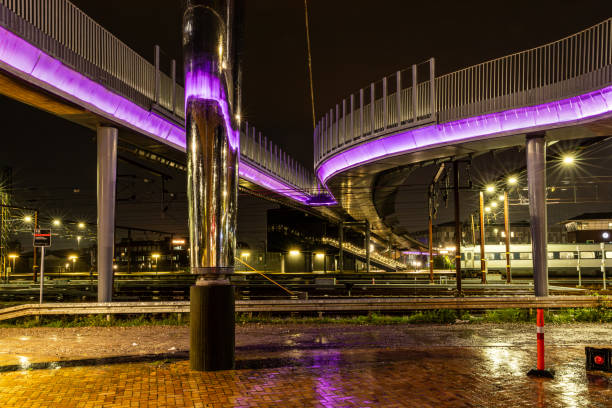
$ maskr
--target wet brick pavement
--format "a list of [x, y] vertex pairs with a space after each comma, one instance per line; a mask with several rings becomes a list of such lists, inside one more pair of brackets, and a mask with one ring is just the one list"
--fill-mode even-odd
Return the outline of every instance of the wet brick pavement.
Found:
[[[594, 325], [579, 329], [555, 329], [560, 339], [567, 330], [564, 345], [548, 347], [548, 360], [558, 373], [553, 380], [527, 378], [525, 374], [535, 360], [533, 347], [528, 346], [526, 334], [511, 336], [505, 329], [471, 325], [465, 329], [437, 327], [434, 332], [422, 326], [417, 330], [376, 326], [349, 327], [343, 330], [352, 339], [346, 347], [340, 347], [344, 334], [342, 328], [321, 327], [321, 332], [336, 332], [333, 343], [319, 339], [310, 343], [290, 344], [286, 343], [287, 331], [281, 327], [276, 329], [279, 335], [276, 345], [269, 337], [275, 328], [263, 327], [267, 341], [259, 347], [253, 338], [247, 347], [238, 346], [238, 370], [211, 373], [190, 372], [187, 361], [137, 363], [8, 372], [0, 374], [0, 407], [328, 407], [612, 407], [612, 384], [605, 377], [597, 380], [587, 379], [584, 366], [584, 343], [591, 339], [599, 344], [612, 338], [610, 328]], [[360, 331], [367, 339], [378, 330], [388, 335], [396, 333], [391, 345], [377, 347], [369, 341], [359, 343], [353, 339]], [[465, 340], [477, 335], [478, 343]], [[317, 330], [311, 327], [303, 330], [309, 333]], [[292, 338], [301, 336], [292, 329]], [[419, 341], [414, 341], [415, 333], [419, 333]]]

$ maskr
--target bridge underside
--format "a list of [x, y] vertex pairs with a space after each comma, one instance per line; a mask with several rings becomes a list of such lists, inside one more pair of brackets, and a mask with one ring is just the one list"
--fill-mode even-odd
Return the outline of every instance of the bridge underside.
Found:
[[[395, 201], [398, 190], [406, 181], [409, 175], [416, 166], [420, 166], [451, 158], [458, 159], [474, 156], [491, 151], [525, 145], [525, 134], [523, 133], [456, 143], [452, 145], [440, 146], [382, 158], [370, 163], [346, 170], [334, 175], [328, 180], [327, 185], [341, 207], [355, 220], [368, 220], [372, 226], [372, 232], [399, 249], [424, 248], [423, 244], [410, 237], [405, 228], [410, 226], [401, 226], [398, 221], [395, 208]], [[548, 143], [557, 141], [608, 137], [612, 136], [612, 115], [606, 115], [590, 122], [576, 126], [560, 127], [546, 131]], [[426, 197], [415, 198], [425, 201]], [[423, 218], [428, 217], [424, 211]]]

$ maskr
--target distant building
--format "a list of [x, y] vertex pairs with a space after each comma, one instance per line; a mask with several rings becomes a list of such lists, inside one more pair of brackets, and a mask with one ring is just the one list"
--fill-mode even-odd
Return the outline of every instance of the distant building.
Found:
[[[447, 247], [455, 245], [455, 221], [435, 224], [432, 232], [434, 245], [440, 247]], [[528, 244], [531, 242], [530, 225], [528, 221], [519, 221], [510, 223], [510, 237], [511, 244]], [[485, 244], [505, 244], [505, 238], [504, 223], [485, 223]], [[462, 244], [467, 245], [480, 244], [480, 228], [477, 219], [474, 219], [473, 229], [471, 222], [462, 225]], [[566, 232], [557, 225], [550, 225], [548, 233], [548, 241], [551, 243], [561, 243], [568, 242]], [[428, 242], [428, 231], [424, 230], [411, 233], [414, 237], [424, 243]]]
[[173, 238], [158, 240], [134, 241], [136, 240], [123, 239], [115, 245], [115, 260], [116, 270], [123, 272], [148, 271], [173, 271], [183, 269], [189, 266], [188, 253], [188, 240], [184, 238]]
[[612, 242], [612, 213], [585, 213], [567, 220], [562, 223], [567, 233], [569, 243], [589, 243]]

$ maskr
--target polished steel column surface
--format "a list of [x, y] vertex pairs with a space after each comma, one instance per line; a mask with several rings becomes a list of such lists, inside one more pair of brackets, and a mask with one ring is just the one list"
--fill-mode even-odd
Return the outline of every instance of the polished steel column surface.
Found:
[[185, 11], [183, 25], [183, 41], [185, 64], [186, 92], [186, 129], [188, 165], [188, 183], [187, 188], [189, 216], [191, 272], [195, 274], [211, 277], [233, 273], [234, 264], [238, 174], [238, 133], [234, 129], [234, 121], [231, 116], [232, 108], [228, 100], [226, 77], [232, 77], [225, 70], [231, 65], [228, 59], [228, 5], [226, 1], [188, 0]]
[[97, 260], [98, 282], [98, 302], [112, 302], [114, 240], [115, 218], [116, 180], [117, 156], [117, 146], [118, 132], [116, 128], [102, 126], [97, 128], [97, 176], [98, 180], [97, 197], [97, 213], [98, 245]]
[[235, 338], [234, 289], [226, 275], [234, 273], [235, 240], [238, 186], [239, 134], [239, 66], [236, 55], [237, 44], [232, 29], [234, 23], [242, 28], [242, 21], [233, 14], [237, 8], [242, 16], [243, 0], [187, 0], [183, 18], [183, 42], [185, 77], [185, 99], [187, 167], [187, 187], [190, 240], [190, 264], [192, 273], [198, 275], [197, 283], [190, 289], [190, 366], [193, 370], [204, 371], [234, 369]]
[[532, 254], [534, 277], [534, 287], [536, 296], [548, 296], [547, 245], [547, 220], [546, 197], [546, 143], [544, 134], [527, 135], [526, 146], [526, 152], [528, 187], [529, 202], [530, 224], [532, 243]]

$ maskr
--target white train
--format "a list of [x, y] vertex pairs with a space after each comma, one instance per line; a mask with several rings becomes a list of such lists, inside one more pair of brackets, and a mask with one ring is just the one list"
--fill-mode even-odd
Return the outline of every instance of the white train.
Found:
[[[612, 244], [583, 244], [548, 244], [548, 268], [550, 276], [577, 276], [579, 271], [583, 277], [602, 277], [602, 266], [606, 269], [606, 275], [612, 275]], [[532, 276], [532, 248], [530, 244], [518, 244], [510, 246], [510, 259], [512, 276]], [[492, 273], [500, 273], [505, 276], [506, 266], [505, 245], [485, 245], [485, 252], [488, 271]], [[461, 265], [466, 274], [477, 276], [481, 271], [480, 256], [480, 246], [462, 247]]]

